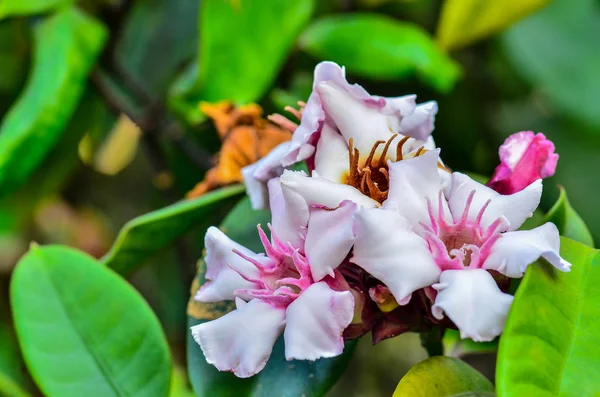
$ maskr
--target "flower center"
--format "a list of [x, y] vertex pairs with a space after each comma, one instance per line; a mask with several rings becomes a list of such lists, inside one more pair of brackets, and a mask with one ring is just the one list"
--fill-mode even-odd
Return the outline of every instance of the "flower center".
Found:
[[[359, 150], [353, 146], [353, 138], [349, 139], [349, 171], [346, 180], [346, 184], [354, 187], [364, 194], [382, 204], [387, 199], [389, 188], [389, 176], [387, 160], [387, 154], [392, 142], [399, 134], [394, 134], [386, 141], [380, 140], [375, 142], [365, 162], [361, 164]], [[406, 136], [396, 144], [396, 162], [403, 159], [402, 149], [405, 143], [410, 137]], [[425, 152], [424, 147], [420, 147], [414, 156], [415, 158]], [[380, 145], [385, 145], [380, 155], [375, 159], [377, 150]]]

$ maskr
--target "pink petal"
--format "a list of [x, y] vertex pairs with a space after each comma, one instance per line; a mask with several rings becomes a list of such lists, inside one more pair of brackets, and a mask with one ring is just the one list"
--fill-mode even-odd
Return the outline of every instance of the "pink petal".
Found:
[[275, 342], [283, 330], [285, 323], [285, 309], [279, 309], [259, 299], [255, 299], [246, 304], [242, 304], [235, 310], [218, 319], [191, 327], [191, 332], [194, 339], [200, 346], [208, 363], [213, 365], [221, 371], [230, 371], [240, 378], [245, 378], [255, 375], [263, 369], [270, 356]]
[[354, 313], [354, 300], [350, 291], [334, 291], [324, 282], [318, 282], [307, 289], [293, 302], [288, 306], [286, 314], [287, 322], [284, 334], [286, 360], [294, 359], [311, 360], [337, 356], [343, 352], [344, 344], [342, 334], [345, 328], [351, 323]]
[[502, 194], [511, 194], [519, 191], [531, 184], [535, 180], [549, 177], [554, 174], [559, 155], [554, 153], [555, 148], [553, 143], [549, 140], [541, 133], [535, 134], [530, 131], [522, 131], [514, 134], [507, 138], [499, 150], [501, 162], [496, 169], [494, 174], [488, 184], [492, 188]]
[[306, 233], [306, 228], [309, 218], [309, 209], [305, 200], [297, 193], [289, 189], [283, 188], [280, 182], [280, 178], [273, 178], [268, 183], [270, 201], [270, 205], [272, 216], [272, 230], [278, 239], [284, 243], [290, 243], [295, 247], [303, 247]]

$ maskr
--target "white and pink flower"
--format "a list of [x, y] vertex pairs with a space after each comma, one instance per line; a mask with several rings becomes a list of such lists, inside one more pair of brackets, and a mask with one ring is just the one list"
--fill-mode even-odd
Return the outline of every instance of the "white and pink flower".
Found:
[[516, 231], [538, 206], [542, 190], [541, 180], [535, 181], [519, 192], [511, 195], [502, 195], [460, 173], [452, 173], [451, 187], [444, 189], [438, 172], [439, 150], [434, 150], [415, 158], [389, 164], [390, 182], [389, 195], [382, 208], [364, 208], [357, 212], [355, 228], [356, 240], [351, 261], [386, 284], [400, 305], [408, 303], [413, 292], [422, 288], [433, 287], [435, 299], [431, 312], [438, 319], [442, 319], [445, 314], [456, 324], [463, 338], [468, 337], [476, 341], [489, 341], [501, 333], [513, 298], [499, 289], [489, 270], [493, 270], [510, 277], [521, 277], [529, 264], [542, 257], [562, 271], [568, 271], [571, 265], [559, 256], [559, 234], [555, 225], [548, 223], [532, 230]]
[[[283, 332], [286, 359], [314, 360], [319, 358], [336, 356], [342, 353], [344, 346], [342, 334], [354, 317], [354, 299], [342, 277], [333, 273], [316, 281], [312, 274], [311, 257], [324, 257], [327, 247], [335, 246], [335, 236], [328, 235], [328, 225], [319, 221], [320, 213], [327, 208], [309, 208], [304, 200], [291, 191], [283, 189], [277, 177], [268, 183], [273, 221], [270, 240], [259, 226], [258, 231], [266, 254], [257, 254], [231, 240], [215, 227], [208, 229], [205, 240], [206, 248], [207, 282], [198, 290], [195, 300], [202, 302], [214, 302], [224, 300], [236, 300], [236, 309], [221, 318], [192, 327], [192, 335], [203, 351], [207, 361], [220, 370], [233, 372], [239, 377], [249, 377], [261, 371], [270, 357], [275, 341]], [[338, 243], [350, 249], [347, 242], [337, 237]], [[343, 206], [354, 207], [352, 202], [345, 202]], [[322, 239], [316, 237], [317, 232], [328, 238]]]

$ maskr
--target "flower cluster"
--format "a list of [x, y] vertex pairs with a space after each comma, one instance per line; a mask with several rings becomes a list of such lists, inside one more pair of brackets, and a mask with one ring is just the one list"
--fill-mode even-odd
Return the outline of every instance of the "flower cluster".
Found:
[[[542, 135], [523, 131], [510, 137], [500, 149], [501, 163], [487, 186], [445, 166], [431, 136], [438, 105], [434, 102], [416, 104], [414, 95], [391, 98], [369, 95], [362, 87], [347, 83], [344, 69], [328, 61], [317, 65], [312, 95], [296, 114], [300, 119], [299, 126], [277, 114], [270, 119], [293, 132], [292, 140], [281, 144], [262, 159], [243, 171], [250, 197], [257, 208], [269, 205], [272, 215], [269, 238], [259, 224], [258, 231], [265, 252], [257, 254], [231, 240], [216, 228], [210, 228], [206, 235], [207, 281], [194, 297], [199, 302], [235, 301], [236, 309], [221, 318], [192, 327], [191, 332], [210, 364], [241, 377], [253, 376], [264, 368], [277, 338], [283, 333], [286, 359], [314, 359], [340, 355], [345, 341], [372, 331], [374, 342], [411, 330], [420, 332], [437, 325], [458, 329], [463, 338], [489, 342], [502, 332], [513, 297], [506, 292], [509, 279], [522, 277], [528, 265], [542, 257], [561, 271], [568, 271], [571, 265], [559, 256], [559, 233], [551, 222], [530, 230], [518, 230], [537, 208], [542, 192], [542, 178], [553, 175], [557, 160], [552, 143]], [[284, 168], [305, 160], [311, 175]]]

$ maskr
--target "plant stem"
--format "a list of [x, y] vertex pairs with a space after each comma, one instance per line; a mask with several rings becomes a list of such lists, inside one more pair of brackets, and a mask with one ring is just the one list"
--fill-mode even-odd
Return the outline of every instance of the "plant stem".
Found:
[[435, 326], [428, 332], [424, 332], [420, 333], [421, 343], [427, 352], [430, 357], [444, 354], [443, 350], [442, 339], [444, 331], [440, 326]]

